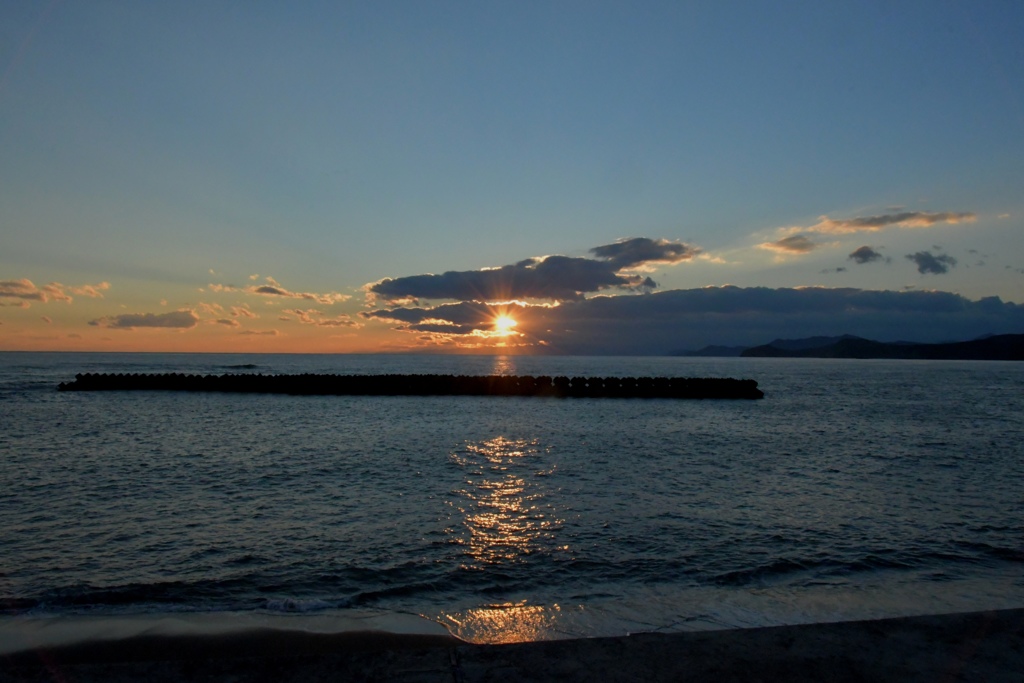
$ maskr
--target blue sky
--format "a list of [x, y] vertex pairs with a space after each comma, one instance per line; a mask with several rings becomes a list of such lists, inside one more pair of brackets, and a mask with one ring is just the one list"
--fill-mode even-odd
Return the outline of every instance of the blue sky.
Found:
[[[1024, 305], [1023, 189], [1024, 182], [1024, 7], [1015, 2], [649, 2], [640, 4], [588, 2], [156, 3], [6, 2], [0, 17], [0, 348], [320, 351], [441, 350], [657, 353], [709, 343], [758, 343], [753, 334], [870, 332], [893, 338], [1024, 332], [1018, 306], [977, 318], [973, 304], [989, 296]], [[413, 287], [400, 301], [368, 296], [372, 283], [446, 272], [467, 273], [555, 255], [609, 263], [590, 250], [633, 237], [687, 246], [686, 259], [632, 262], [624, 272], [650, 277], [658, 287], [580, 289], [573, 307], [562, 297], [519, 299], [516, 333], [487, 334], [500, 301], [488, 292], [473, 324], [438, 318], [442, 305], [469, 299], [423, 299]], [[832, 315], [781, 316], [773, 304], [758, 304], [767, 324], [752, 327], [734, 311], [658, 310], [657, 344], [635, 339], [635, 312], [674, 297], [613, 301], [617, 317], [580, 325], [556, 315], [595, 297], [641, 297], [729, 285], [743, 301], [797, 288], [821, 288], [837, 298], [849, 290], [949, 293], [974, 317], [967, 320], [915, 303], [931, 323], [908, 330], [903, 314], [852, 320], [840, 303]], [[409, 327], [412, 308], [431, 325], [429, 330]], [[873, 256], [862, 262], [849, 256], [865, 245]]]

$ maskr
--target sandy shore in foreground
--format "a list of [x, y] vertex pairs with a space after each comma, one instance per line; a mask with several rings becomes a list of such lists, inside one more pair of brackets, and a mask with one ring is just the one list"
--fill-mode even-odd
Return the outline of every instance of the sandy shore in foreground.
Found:
[[630, 636], [498, 645], [471, 645], [446, 636], [365, 631], [340, 634], [302, 633], [257, 629], [238, 633], [195, 636], [139, 635], [127, 639], [19, 652], [0, 657], [0, 681], [251, 681], [452, 681], [458, 683], [485, 681], [872, 681], [1024, 681], [1024, 608], [1000, 611], [752, 629]]

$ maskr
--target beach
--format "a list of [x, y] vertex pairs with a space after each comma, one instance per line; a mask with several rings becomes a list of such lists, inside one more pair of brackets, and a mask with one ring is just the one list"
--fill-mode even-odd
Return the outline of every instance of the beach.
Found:
[[760, 628], [678, 633], [643, 633], [619, 637], [560, 640], [500, 645], [474, 645], [441, 634], [367, 631], [328, 634], [256, 628], [235, 633], [146, 635], [9, 653], [0, 658], [0, 681], [240, 681], [452, 681], [458, 683], [497, 681], [701, 681], [1020, 681], [1024, 666], [1024, 609]]

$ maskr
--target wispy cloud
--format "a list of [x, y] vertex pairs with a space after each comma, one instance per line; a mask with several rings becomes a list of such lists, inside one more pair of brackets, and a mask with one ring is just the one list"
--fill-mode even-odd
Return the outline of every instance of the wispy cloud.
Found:
[[654, 264], [671, 264], [689, 260], [699, 253], [699, 249], [681, 243], [647, 238], [633, 238], [589, 249], [597, 258], [570, 257], [559, 255], [529, 258], [510, 265], [466, 271], [451, 271], [440, 274], [427, 274], [385, 279], [364, 286], [372, 301], [377, 297], [393, 303], [415, 303], [422, 299], [439, 300], [509, 301], [518, 299], [563, 300], [578, 300], [586, 294], [612, 288], [627, 290], [649, 290], [658, 286], [651, 278], [625, 271], [641, 269]]
[[239, 335], [244, 336], [277, 336], [280, 334], [278, 330], [274, 329], [264, 330], [259, 331], [255, 330], [244, 330], [238, 333]]
[[240, 327], [241, 323], [237, 320], [233, 318], [221, 318], [211, 321], [212, 323], [229, 327]]
[[224, 309], [220, 304], [214, 303], [199, 302], [198, 305], [199, 310], [208, 315], [215, 316], [223, 313]]
[[264, 297], [308, 300], [324, 305], [331, 305], [349, 300], [352, 296], [335, 292], [326, 292], [322, 293], [308, 292], [297, 292], [287, 289], [272, 277], [268, 276], [264, 278], [265, 284], [240, 287], [229, 284], [220, 284], [212, 283], [207, 286], [209, 290], [216, 293], [231, 292], [245, 293]]
[[801, 234], [797, 234], [777, 240], [773, 242], [767, 242], [757, 245], [761, 248], [784, 254], [798, 255], [809, 253], [821, 245], [813, 241], [808, 236]]
[[977, 221], [977, 214], [970, 212], [948, 212], [902, 211], [901, 212], [846, 219], [833, 219], [826, 215], [819, 217], [819, 222], [811, 226], [788, 228], [788, 232], [806, 232], [838, 235], [865, 232], [876, 232], [889, 228], [926, 228], [941, 224], [971, 223]]
[[[282, 311], [282, 313], [294, 316], [300, 323], [327, 327], [362, 327], [359, 323], [354, 321], [347, 315], [338, 316], [333, 318], [326, 317], [323, 312], [316, 309], [290, 309]], [[289, 318], [281, 317], [280, 320], [289, 320]]]
[[258, 318], [259, 316], [248, 308], [246, 304], [241, 306], [232, 306], [230, 309], [231, 315], [235, 317]]
[[104, 298], [103, 292], [110, 289], [111, 286], [109, 282], [104, 281], [94, 285], [85, 284], [79, 287], [70, 287], [71, 292], [75, 294], [92, 298]]
[[136, 314], [124, 314], [113, 316], [106, 316], [90, 321], [89, 325], [118, 329], [153, 328], [192, 329], [199, 323], [199, 318], [193, 310], [185, 309], [177, 311], [159, 314], [148, 313]]

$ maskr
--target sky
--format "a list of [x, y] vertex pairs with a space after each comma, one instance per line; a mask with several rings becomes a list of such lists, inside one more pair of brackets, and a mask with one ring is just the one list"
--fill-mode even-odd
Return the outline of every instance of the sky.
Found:
[[709, 345], [754, 345], [777, 339], [851, 333], [879, 340], [946, 341], [1024, 331], [1024, 5], [1014, 0], [856, 2], [530, 2], [193, 2], [17, 1], [0, 4], [0, 350], [362, 353], [367, 352], [619, 354], [662, 354]]

